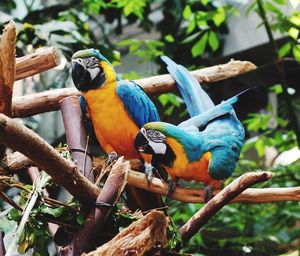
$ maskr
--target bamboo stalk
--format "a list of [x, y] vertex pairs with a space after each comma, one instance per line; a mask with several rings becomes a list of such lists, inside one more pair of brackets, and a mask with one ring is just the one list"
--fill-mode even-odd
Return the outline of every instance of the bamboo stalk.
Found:
[[54, 47], [49, 47], [47, 48], [43, 48], [39, 49], [34, 53], [26, 55], [22, 57], [16, 58], [16, 75], [15, 80], [19, 80], [37, 74], [55, 67], [60, 64], [61, 60], [61, 56], [59, 50]]
[[[13, 98], [13, 117], [25, 117], [46, 112], [59, 110], [59, 102], [62, 98], [70, 96], [77, 96], [81, 94], [75, 88], [62, 88], [64, 89], [59, 89]], [[235, 61], [233, 60], [225, 64], [209, 67], [191, 72], [200, 82], [211, 83], [237, 76], [256, 69], [256, 67], [253, 63], [246, 61]], [[135, 82], [141, 85], [148, 95], [157, 95], [165, 92], [169, 92], [175, 89], [175, 83], [173, 79], [169, 74], [136, 80]]]
[[182, 238], [184, 244], [188, 242], [192, 236], [212, 218], [217, 212], [234, 198], [248, 187], [260, 182], [266, 181], [272, 178], [273, 174], [269, 172], [250, 172], [243, 175], [236, 179], [222, 190], [203, 206], [188, 222], [181, 227], [179, 231]]

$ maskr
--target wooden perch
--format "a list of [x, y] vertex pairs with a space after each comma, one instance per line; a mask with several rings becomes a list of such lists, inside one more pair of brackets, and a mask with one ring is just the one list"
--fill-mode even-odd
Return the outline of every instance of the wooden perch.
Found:
[[[15, 79], [15, 55], [16, 33], [16, 26], [14, 22], [10, 21], [5, 27], [2, 36], [0, 40], [0, 113], [3, 113], [8, 116], [12, 116], [12, 100], [13, 86]], [[0, 160], [5, 154], [5, 148], [1, 143], [0, 148]]]
[[92, 158], [89, 151], [86, 131], [83, 124], [83, 119], [81, 110], [79, 100], [77, 96], [71, 96], [65, 98], [60, 101], [60, 106], [64, 125], [65, 129], [68, 148], [71, 153], [72, 158], [77, 166], [84, 176], [94, 183], [94, 178], [92, 170]]
[[243, 191], [254, 184], [268, 180], [272, 178], [273, 174], [269, 172], [250, 172], [243, 175], [236, 179], [222, 190], [203, 206], [185, 225], [180, 228], [180, 234], [184, 243], [188, 242], [191, 237], [203, 226], [224, 206], [229, 203], [229, 202]]
[[[59, 110], [59, 101], [64, 97], [81, 95], [75, 88], [64, 88], [62, 89], [57, 89], [39, 93], [18, 97], [13, 98], [13, 117], [25, 117], [46, 112]], [[200, 82], [211, 83], [221, 80], [227, 79], [256, 69], [256, 66], [250, 62], [246, 61], [231, 61], [225, 64], [209, 67], [191, 72]], [[161, 75], [159, 76], [151, 77], [138, 80], [135, 81], [142, 85], [148, 95], [155, 95], [171, 91], [175, 88], [175, 83], [173, 79], [170, 75]]]
[[55, 67], [60, 64], [61, 60], [61, 56], [59, 50], [53, 47], [48, 47], [50, 48], [43, 48], [39, 49], [34, 53], [23, 56], [16, 59], [16, 75], [15, 80], [19, 80], [37, 74]]
[[65, 187], [71, 194], [82, 202], [87, 203], [93, 203], [98, 195], [100, 191], [98, 187], [88, 181], [77, 169], [76, 165], [72, 162], [64, 158], [43, 139], [31, 130], [14, 120], [0, 113], [0, 142], [7, 146], [22, 153], [33, 161], [41, 169], [45, 170], [53, 179], [53, 181]]
[[132, 223], [130, 226], [123, 230], [109, 242], [100, 247], [96, 250], [87, 254], [83, 254], [86, 256], [98, 256], [123, 255], [127, 255], [142, 256], [154, 246], [159, 244], [164, 248], [167, 244], [167, 220], [163, 212], [154, 210], [149, 213], [145, 216], [138, 220]]
[[[246, 190], [230, 202], [234, 203], [238, 203], [242, 202], [247, 203], [266, 203], [270, 202], [291, 201], [300, 201], [300, 185], [299, 187], [279, 188], [261, 188], [263, 189], [255, 188], [250, 188]], [[147, 190], [157, 194], [166, 195], [168, 186], [168, 184], [164, 182], [157, 178], [153, 178], [149, 186], [144, 173], [134, 171], [130, 171], [128, 178], [128, 184], [135, 186], [139, 188]], [[204, 191], [197, 189], [192, 189], [180, 187], [176, 187], [175, 191], [173, 193], [171, 198], [179, 201], [193, 203], [204, 203]], [[220, 191], [215, 190], [213, 195], [215, 195]]]
[[[68, 245], [61, 249], [59, 254], [60, 256], [73, 255], [73, 252], [76, 252], [76, 255], [80, 255], [84, 252], [88, 252], [94, 249], [99, 241], [99, 237], [101, 233], [102, 229], [109, 214], [113, 208], [111, 207], [104, 207], [99, 206], [98, 208], [93, 208], [86, 219], [82, 229], [76, 234], [72, 242]], [[128, 172], [130, 168], [129, 161], [124, 161], [122, 156], [117, 161], [112, 168], [101, 192], [97, 198], [96, 203], [101, 204], [115, 205], [120, 197], [122, 192], [125, 188]]]
[[33, 161], [28, 158], [19, 152], [15, 152], [11, 154], [9, 154], [2, 160], [7, 166], [9, 170], [8, 170], [2, 166], [0, 166], [0, 175], [7, 175], [11, 170], [11, 172], [15, 172], [31, 166], [34, 165]]

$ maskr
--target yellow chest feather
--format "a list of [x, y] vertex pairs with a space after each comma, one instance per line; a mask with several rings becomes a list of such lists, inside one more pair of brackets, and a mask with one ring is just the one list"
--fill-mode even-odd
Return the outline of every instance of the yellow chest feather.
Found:
[[93, 124], [96, 136], [100, 144], [107, 153], [114, 151], [128, 159], [137, 157], [133, 144], [134, 139], [139, 130], [137, 126], [130, 117], [126, 111], [123, 104], [117, 94], [116, 89], [117, 82], [114, 81], [109, 84], [105, 84], [102, 88], [88, 91], [83, 94], [84, 98], [86, 99], [89, 111]]
[[210, 182], [212, 179], [209, 174], [208, 170], [209, 166], [209, 162], [211, 158], [211, 153], [207, 152], [202, 155], [200, 159], [194, 162], [189, 162], [185, 152], [182, 145], [176, 140], [172, 138], [167, 138], [167, 142], [174, 152], [176, 156], [175, 160], [172, 167], [165, 166], [166, 169], [171, 176], [172, 177], [177, 177], [186, 180], [194, 180], [198, 182]]

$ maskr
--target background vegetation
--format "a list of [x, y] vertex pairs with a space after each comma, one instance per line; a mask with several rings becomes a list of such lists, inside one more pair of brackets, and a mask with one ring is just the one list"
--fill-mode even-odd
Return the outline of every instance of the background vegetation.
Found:
[[[239, 7], [243, 1], [182, 0], [149, 1], [145, 0], [82, 0], [49, 1], [35, 0], [2, 0], [0, 4], [0, 21], [2, 26], [10, 19], [17, 21], [18, 29], [17, 55], [20, 56], [42, 46], [55, 46], [61, 49], [68, 62], [72, 53], [80, 49], [93, 47], [98, 49], [117, 65], [121, 64], [120, 52], [136, 55], [143, 61], [153, 61], [160, 65], [158, 56], [165, 54], [182, 64], [194, 69], [207, 64], [209, 59], [219, 60], [222, 55], [224, 36], [230, 29], [226, 23], [231, 15], [239, 15]], [[299, 0], [252, 0], [249, 4], [248, 13], [256, 12], [261, 19], [261, 23], [252, 26], [265, 26], [269, 41], [269, 47], [272, 51], [273, 64], [278, 76], [276, 84], [266, 84], [262, 90], [272, 95], [278, 100], [278, 105], [268, 101], [259, 113], [250, 113], [244, 123], [248, 135], [238, 167], [229, 181], [245, 172], [254, 170], [269, 170], [277, 174], [270, 182], [261, 185], [267, 187], [284, 187], [299, 186], [300, 178], [300, 158], [287, 165], [276, 164], [276, 159], [282, 154], [297, 146], [300, 141], [299, 122], [299, 92], [289, 84], [288, 73], [285, 67], [286, 60], [299, 69], [300, 54], [299, 31], [300, 27]], [[183, 251], [204, 255], [291, 255], [300, 249], [300, 205], [295, 202], [264, 204], [235, 204], [224, 207], [192, 240]], [[165, 120], [180, 121], [172, 115], [175, 109], [182, 111], [180, 118], [184, 118], [186, 113], [179, 97], [174, 94], [166, 94], [158, 97], [162, 110], [162, 115]], [[178, 227], [188, 220], [201, 206], [172, 201], [171, 216]], [[42, 86], [39, 90], [63, 87], [70, 81], [70, 71], [68, 63], [56, 79], [45, 81], [41, 78]], [[0, 230], [8, 232], [21, 217], [17, 210], [11, 210], [7, 216], [7, 205], [1, 203], [2, 214]], [[44, 243], [48, 239], [47, 228], [42, 222], [32, 220], [31, 232], [42, 238], [36, 250], [42, 255], [47, 255]], [[128, 38], [124, 32], [129, 26], [135, 26], [137, 30], [157, 33], [157, 39], [144, 39]], [[50, 213], [55, 217], [63, 215], [68, 218], [71, 214], [59, 208]], [[277, 44], [273, 37], [275, 32], [285, 38], [284, 43]], [[158, 22], [150, 18], [154, 12], [162, 12], [162, 18]], [[269, 148], [275, 149], [276, 154], [269, 162], [267, 153]], [[134, 78], [138, 75], [133, 70], [124, 77]], [[77, 214], [77, 222], [82, 224], [82, 216]], [[289, 12], [284, 11], [286, 4], [290, 6]], [[41, 212], [50, 210], [41, 208], [35, 210]], [[158, 72], [166, 72], [162, 67]], [[199, 184], [187, 184], [194, 187]], [[39, 125], [36, 119], [34, 125]], [[22, 203], [22, 194], [19, 199]]]

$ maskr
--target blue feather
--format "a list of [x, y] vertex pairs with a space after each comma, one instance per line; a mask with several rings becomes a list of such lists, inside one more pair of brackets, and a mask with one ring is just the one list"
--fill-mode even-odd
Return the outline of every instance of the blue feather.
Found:
[[179, 90], [187, 106], [187, 108], [191, 117], [198, 115], [213, 107], [214, 104], [206, 92], [202, 88], [196, 78], [190, 74], [186, 68], [181, 65], [176, 64], [173, 60], [166, 56], [162, 56], [161, 59], [167, 64], [167, 68], [169, 72], [176, 82]]
[[160, 120], [159, 115], [156, 108], [152, 102], [141, 87], [133, 81], [128, 81], [122, 80], [118, 82], [116, 91], [124, 106], [126, 110], [130, 116], [140, 129], [144, 124], [149, 122], [158, 121]]

